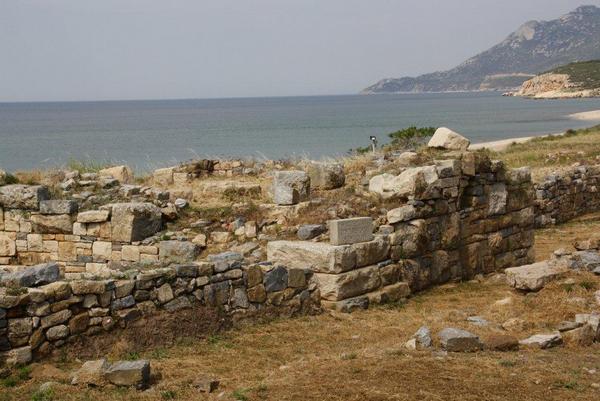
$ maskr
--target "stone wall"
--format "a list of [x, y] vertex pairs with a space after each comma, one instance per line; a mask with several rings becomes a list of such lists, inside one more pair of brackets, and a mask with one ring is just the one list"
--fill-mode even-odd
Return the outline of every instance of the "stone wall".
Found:
[[353, 219], [340, 226], [340, 221], [330, 222], [330, 244], [301, 241], [275, 241], [268, 244], [268, 260], [289, 266], [311, 268], [319, 283], [324, 305], [341, 310], [366, 307], [373, 302], [393, 301], [406, 297], [411, 292], [452, 280], [470, 279], [474, 276], [533, 262], [534, 225], [533, 188], [528, 168], [507, 170], [501, 162], [465, 153], [460, 160], [443, 160], [429, 166], [409, 168], [398, 175], [384, 174], [371, 178], [370, 189], [398, 206], [387, 212], [386, 224], [379, 227], [379, 234], [372, 236], [372, 222]]
[[[267, 263], [247, 265], [235, 254], [226, 253], [212, 257], [212, 261], [186, 264], [140, 272], [130, 278], [121, 280], [85, 280], [59, 281], [37, 287], [10, 287], [0, 288], [0, 363], [17, 364], [27, 363], [34, 357], [46, 354], [79, 336], [90, 336], [120, 327], [125, 328], [129, 324], [160, 309], [171, 312], [199, 305], [217, 308], [228, 315], [242, 318], [267, 310], [271, 314], [291, 315], [312, 313], [319, 310], [319, 292], [310, 271], [273, 266]], [[36, 269], [47, 269], [53, 267], [46, 265]]]
[[161, 208], [146, 202], [109, 204], [98, 209], [78, 212], [77, 204], [70, 200], [50, 200], [47, 188], [43, 186], [10, 185], [0, 187], [0, 265], [31, 265], [53, 261], [58, 262], [65, 278], [72, 279], [96, 277], [107, 278], [131, 266], [143, 265], [156, 266], [193, 260], [199, 251], [198, 246], [190, 242], [173, 240], [163, 241], [152, 236], [163, 229]]
[[555, 173], [547, 177], [541, 182], [535, 184], [536, 196], [535, 206], [536, 214], [536, 227], [544, 227], [565, 222], [583, 214], [600, 211], [600, 165], [591, 165], [568, 168], [560, 172]]

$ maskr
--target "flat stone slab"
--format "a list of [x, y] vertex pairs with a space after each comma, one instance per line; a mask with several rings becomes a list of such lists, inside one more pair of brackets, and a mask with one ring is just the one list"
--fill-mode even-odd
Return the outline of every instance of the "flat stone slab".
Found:
[[544, 349], [551, 348], [562, 344], [562, 338], [560, 332], [545, 334], [537, 334], [530, 337], [526, 339], [519, 341], [519, 344], [523, 346], [529, 346], [538, 347]]
[[0, 283], [8, 285], [23, 287], [32, 287], [49, 284], [58, 280], [60, 276], [60, 270], [57, 263], [47, 263], [25, 268], [8, 273], [2, 273], [0, 270]]
[[267, 244], [267, 258], [270, 262], [292, 268], [309, 269], [315, 272], [322, 273], [342, 273], [356, 268], [356, 253], [350, 245], [336, 246], [324, 243], [320, 243], [300, 241], [272, 241]]
[[3, 207], [7, 209], [39, 210], [39, 203], [50, 198], [49, 190], [46, 186], [36, 185], [31, 185], [13, 184], [13, 185], [0, 186], [0, 207]]
[[507, 281], [509, 285], [517, 289], [525, 291], [538, 291], [542, 288], [549, 282], [555, 279], [562, 277], [569, 269], [563, 266], [556, 266], [545, 261], [527, 265], [505, 269]]
[[328, 222], [330, 234], [330, 243], [333, 245], [341, 245], [372, 241], [374, 237], [373, 232], [373, 219], [369, 217], [357, 217], [359, 218], [354, 218], [335, 220], [331, 220]]
[[467, 331], [455, 328], [444, 328], [438, 335], [442, 348], [447, 351], [452, 352], [474, 352], [483, 349], [483, 343], [480, 341], [479, 337], [474, 334]]

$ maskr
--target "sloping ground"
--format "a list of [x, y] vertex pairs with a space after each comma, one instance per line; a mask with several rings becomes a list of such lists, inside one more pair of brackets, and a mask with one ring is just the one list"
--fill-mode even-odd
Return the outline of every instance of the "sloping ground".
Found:
[[[587, 274], [571, 274], [572, 283], [555, 282], [535, 294], [523, 295], [513, 291], [495, 276], [482, 281], [447, 285], [419, 294], [403, 305], [391, 305], [349, 315], [333, 313], [244, 327], [202, 339], [187, 337], [179, 339], [173, 347], [160, 347], [139, 351], [133, 339], [121, 339], [109, 351], [112, 358], [149, 358], [154, 369], [163, 377], [148, 391], [112, 388], [82, 390], [68, 384], [68, 373], [81, 365], [66, 351], [44, 365], [34, 364], [30, 379], [19, 382], [13, 387], [0, 388], [0, 400], [30, 400], [42, 382], [55, 381], [54, 400], [189, 400], [193, 399], [254, 400], [508, 400], [589, 400], [600, 397], [600, 343], [586, 348], [568, 346], [545, 350], [524, 350], [506, 353], [486, 351], [475, 354], [445, 354], [435, 351], [408, 351], [402, 346], [422, 324], [429, 326], [434, 334], [444, 327], [450, 326], [467, 329], [486, 339], [496, 332], [510, 333], [520, 339], [536, 333], [552, 331], [560, 321], [573, 319], [574, 314], [593, 310], [593, 294], [600, 286], [600, 278]], [[589, 225], [599, 228], [600, 223], [583, 221], [560, 233], [560, 242], [556, 231], [542, 230], [539, 237], [540, 252], [570, 243], [579, 233], [578, 228], [592, 229]], [[211, 395], [197, 393], [192, 384], [208, 374], [222, 380], [219, 389]], [[511, 318], [523, 319], [523, 326], [504, 331], [497, 326]], [[467, 323], [466, 317], [477, 315], [491, 322], [486, 328]]]
[[582, 89], [596, 89], [600, 88], [600, 60], [591, 60], [591, 61], [572, 63], [555, 69], [549, 72], [556, 74], [565, 74], [569, 76], [569, 79], [573, 84]]

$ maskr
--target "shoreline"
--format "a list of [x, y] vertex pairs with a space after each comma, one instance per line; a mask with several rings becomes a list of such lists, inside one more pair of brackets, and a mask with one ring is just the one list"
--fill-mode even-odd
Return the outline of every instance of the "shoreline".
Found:
[[[535, 138], [540, 138], [552, 136], [559, 136], [564, 134], [564, 132], [559, 133], [554, 133], [531, 136], [519, 137], [499, 140], [489, 141], [472, 144], [469, 146], [469, 150], [474, 150], [487, 149], [498, 152], [503, 151], [513, 144], [518, 144], [527, 142]], [[600, 110], [591, 110], [591, 111], [575, 113], [567, 115], [567, 117], [573, 120], [584, 121], [595, 121], [600, 122]]]

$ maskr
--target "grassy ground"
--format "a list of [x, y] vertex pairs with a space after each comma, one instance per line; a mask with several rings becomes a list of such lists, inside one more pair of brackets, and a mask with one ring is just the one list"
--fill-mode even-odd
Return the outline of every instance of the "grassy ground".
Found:
[[[141, 348], [133, 337], [117, 336], [108, 339], [104, 350], [88, 350], [91, 354], [108, 355], [112, 359], [150, 358], [153, 370], [163, 377], [149, 390], [143, 392], [121, 388], [82, 389], [69, 385], [69, 372], [81, 365], [68, 351], [47, 362], [33, 365], [31, 371], [14, 372], [11, 380], [0, 385], [0, 401], [41, 400], [202, 400], [485, 400], [590, 400], [600, 398], [600, 391], [592, 386], [600, 381], [600, 343], [588, 348], [567, 346], [549, 350], [524, 350], [508, 353], [485, 351], [475, 354], [444, 354], [428, 351], [408, 351], [402, 346], [421, 325], [428, 325], [435, 333], [447, 325], [467, 329], [485, 338], [504, 331], [498, 326], [510, 318], [521, 318], [527, 323], [509, 333], [521, 338], [535, 333], [551, 331], [561, 321], [593, 309], [593, 292], [600, 287], [600, 278], [587, 274], [573, 274], [574, 284], [554, 283], [536, 294], [525, 295], [515, 292], [495, 277], [476, 282], [445, 285], [416, 295], [405, 304], [390, 305], [348, 315], [333, 313], [242, 327], [223, 332], [206, 331], [207, 335], [180, 337], [169, 346], [148, 345]], [[538, 253], [570, 244], [574, 239], [598, 229], [600, 214], [557, 228], [540, 231], [538, 238]], [[220, 379], [221, 385], [215, 394], [199, 394], [192, 383], [207, 375]], [[492, 323], [487, 327], [478, 327], [465, 322], [466, 317], [479, 314]], [[42, 382], [57, 381], [52, 394], [35, 393]], [[173, 330], [190, 322], [186, 320], [169, 326]]]
[[596, 164], [600, 162], [600, 125], [591, 128], [578, 130], [571, 130], [562, 136], [553, 136], [536, 138], [526, 143], [512, 145], [505, 151], [491, 154], [495, 158], [502, 159], [511, 167], [531, 166], [535, 172], [545, 172], [560, 167], [569, 166], [576, 162]]

